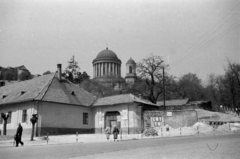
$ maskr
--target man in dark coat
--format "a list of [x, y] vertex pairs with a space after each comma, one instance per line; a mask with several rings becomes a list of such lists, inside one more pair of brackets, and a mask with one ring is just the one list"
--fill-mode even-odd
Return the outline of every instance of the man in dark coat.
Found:
[[113, 130], [114, 138], [114, 143], [117, 138], [118, 138], [119, 130], [116, 125]]
[[15, 134], [16, 147], [18, 147], [19, 142], [23, 147], [24, 143], [21, 141], [22, 133], [23, 129], [20, 123], [19, 124], [19, 125], [17, 129], [16, 136]]

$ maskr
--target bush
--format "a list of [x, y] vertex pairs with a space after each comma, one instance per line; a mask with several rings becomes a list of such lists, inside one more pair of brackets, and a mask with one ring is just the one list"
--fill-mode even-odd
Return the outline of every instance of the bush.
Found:
[[146, 136], [158, 136], [158, 135], [157, 131], [153, 128], [152, 127], [150, 128], [146, 128], [148, 129], [144, 130], [143, 134]]

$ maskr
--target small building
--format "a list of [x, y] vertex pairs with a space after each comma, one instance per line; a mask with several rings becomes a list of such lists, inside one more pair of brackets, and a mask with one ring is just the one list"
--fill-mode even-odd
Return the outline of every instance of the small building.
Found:
[[[93, 121], [90, 117], [92, 116], [92, 110], [89, 108], [93, 103], [96, 99], [96, 97], [61, 77], [61, 73], [56, 74], [50, 74], [41, 76], [30, 80], [24, 81], [1, 87], [0, 88], [0, 113], [8, 113], [11, 115], [8, 119], [7, 130], [7, 134], [14, 134], [16, 130], [18, 123], [22, 124], [24, 130], [24, 134], [27, 135], [31, 133], [31, 128], [32, 126], [30, 120], [33, 114], [37, 114], [38, 118], [36, 126], [36, 135], [57, 134], [76, 133], [77, 130], [80, 133], [91, 133], [93, 126]], [[3, 121], [1, 119], [0, 124], [0, 130], [2, 127]], [[59, 72], [61, 72], [61, 66], [59, 65]]]
[[[27, 68], [23, 65], [22, 66], [14, 67], [9, 67], [5, 68], [0, 66], [0, 80], [5, 81], [21, 81], [31, 79], [31, 74]], [[4, 84], [0, 84], [1, 87], [1, 85], [3, 86]]]
[[160, 108], [159, 110], [181, 110], [192, 109], [196, 109], [197, 107], [196, 105], [190, 104], [189, 103], [189, 99], [187, 98], [183, 99], [178, 99], [166, 100], [165, 103], [165, 107], [164, 105], [164, 101], [159, 101], [158, 100], [157, 105], [161, 107]]
[[95, 132], [98, 133], [104, 133], [104, 129], [106, 126], [113, 127], [113, 125], [118, 125], [118, 127], [121, 127], [123, 133], [128, 134], [130, 134], [141, 133], [143, 126], [143, 112], [146, 110], [157, 110], [158, 106], [155, 104], [137, 97], [131, 94], [121, 94], [123, 95], [118, 95], [107, 97], [97, 99], [95, 103], [93, 105], [93, 112], [95, 116]]
[[[103, 133], [106, 126], [118, 125], [122, 129], [123, 133], [140, 133], [142, 128], [143, 120], [143, 111], [148, 110], [154, 110], [159, 109], [157, 105], [145, 100], [139, 98], [131, 94], [126, 94], [113, 96], [102, 98], [98, 98], [92, 94], [82, 89], [76, 85], [65, 79], [61, 75], [61, 64], [58, 65], [58, 72], [55, 74], [49, 74], [37, 77], [33, 79], [11, 84], [6, 86], [0, 87], [0, 113], [8, 113], [10, 116], [7, 122], [7, 134], [11, 135], [15, 134], [18, 123], [22, 124], [24, 130], [22, 135], [30, 135], [32, 126], [30, 120], [33, 114], [37, 114], [38, 118], [35, 135], [38, 136], [42, 136], [47, 134], [51, 135], [58, 134], [87, 133]], [[3, 125], [3, 120], [0, 120], [0, 128], [2, 131]]]

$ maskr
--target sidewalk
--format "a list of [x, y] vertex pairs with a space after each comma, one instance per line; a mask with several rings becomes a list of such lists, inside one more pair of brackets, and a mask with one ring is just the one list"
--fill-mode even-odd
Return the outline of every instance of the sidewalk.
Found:
[[[29, 138], [23, 137], [22, 140], [24, 142], [24, 146], [32, 146], [51, 145], [62, 144], [83, 143], [87, 143], [106, 142], [113, 142], [113, 135], [111, 135], [109, 140], [106, 139], [106, 135], [104, 134], [79, 134], [78, 136], [74, 135], [66, 135], [50, 136], [48, 137], [48, 141], [46, 136], [44, 137], [36, 137], [35, 136], [34, 141], [30, 141], [30, 136]], [[123, 134], [125, 135], [119, 135], [118, 138], [119, 142], [121, 140], [134, 140], [141, 139], [141, 134], [133, 134], [127, 135]], [[0, 148], [5, 147], [12, 147], [14, 146], [14, 142], [12, 138], [11, 140], [6, 140], [0, 141]]]
[[[46, 136], [42, 137], [36, 137], [35, 136], [34, 141], [30, 141], [30, 137], [26, 138], [27, 137], [23, 137], [22, 140], [24, 142], [24, 146], [39, 146], [48, 145], [69, 144], [75, 144], [86, 143], [107, 142], [113, 142], [113, 136], [111, 133], [110, 140], [107, 140], [105, 134], [79, 134], [78, 136], [76, 135], [67, 135], [49, 136], [49, 140], [45, 140], [48, 138]], [[175, 137], [198, 136], [202, 136], [230, 134], [231, 134], [235, 132], [217, 131], [202, 132], [198, 133], [197, 132], [193, 133], [188, 133], [183, 131], [183, 133], [182, 133], [171, 131], [167, 133], [166, 131], [162, 133], [161, 134], [160, 132], [158, 136], [151, 136], [147, 137], [140, 134], [126, 134], [120, 135], [119, 133], [118, 139], [119, 141], [136, 140], [148, 139], [161, 138]], [[11, 140], [6, 140], [0, 141], [0, 148], [7, 147], [13, 147], [14, 145], [13, 139], [9, 139]], [[240, 132], [236, 132], [234, 133], [239, 133]]]

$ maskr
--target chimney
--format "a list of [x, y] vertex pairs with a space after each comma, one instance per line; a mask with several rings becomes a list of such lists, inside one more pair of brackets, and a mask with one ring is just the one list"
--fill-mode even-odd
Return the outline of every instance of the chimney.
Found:
[[61, 64], [57, 64], [57, 75], [60, 82], [61, 80], [61, 76], [62, 76], [61, 72], [62, 72], [61, 68]]

